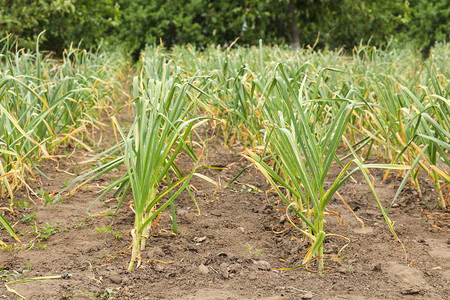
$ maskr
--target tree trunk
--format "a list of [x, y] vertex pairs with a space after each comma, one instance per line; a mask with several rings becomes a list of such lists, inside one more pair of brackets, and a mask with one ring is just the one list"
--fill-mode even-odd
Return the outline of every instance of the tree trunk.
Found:
[[288, 15], [290, 19], [291, 23], [291, 47], [295, 50], [296, 50], [300, 49], [299, 32], [295, 11], [295, 0], [291, 0], [289, 1], [288, 10]]

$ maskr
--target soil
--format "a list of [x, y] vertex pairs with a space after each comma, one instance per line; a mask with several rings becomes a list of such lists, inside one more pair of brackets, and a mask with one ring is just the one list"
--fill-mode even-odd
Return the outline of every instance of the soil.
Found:
[[[336, 196], [329, 204], [328, 209], [339, 214], [341, 223], [335, 213], [326, 216], [325, 232], [347, 237], [329, 237], [325, 239], [325, 258], [328, 272], [321, 275], [302, 268], [285, 271], [279, 269], [301, 266], [304, 252], [308, 246], [296, 229], [290, 227], [286, 215], [286, 208], [277, 195], [269, 190], [265, 179], [254, 168], [250, 168], [232, 186], [221, 188], [194, 176], [192, 183], [200, 213], [187, 193], [183, 193], [176, 201], [178, 235], [173, 235], [169, 209], [164, 212], [142, 254], [142, 265], [131, 273], [126, 271], [130, 258], [131, 230], [134, 220], [134, 214], [130, 207], [131, 197], [127, 198], [117, 216], [88, 216], [86, 210], [96, 198], [98, 189], [111, 181], [110, 176], [104, 176], [62, 202], [45, 206], [43, 200], [36, 200], [33, 205], [26, 192], [18, 193], [16, 199], [24, 198], [32, 207], [15, 209], [16, 215], [5, 213], [17, 232], [21, 232], [25, 250], [14, 248], [0, 252], [1, 279], [11, 281], [29, 278], [70, 274], [68, 279], [45, 279], [13, 284], [9, 286], [28, 299], [326, 299], [448, 299], [450, 275], [450, 233], [438, 229], [449, 230], [449, 220], [437, 221], [448, 214], [428, 215], [424, 213], [441, 213], [432, 184], [425, 178], [422, 182], [423, 196], [421, 200], [416, 191], [410, 188], [404, 190], [389, 214], [398, 235], [405, 247], [408, 255], [407, 263], [402, 248], [389, 231], [373, 197], [361, 176], [357, 175], [340, 188], [339, 193], [364, 223], [364, 231], [361, 224]], [[224, 185], [249, 164], [240, 154], [223, 146], [217, 137], [210, 141], [205, 163], [211, 166], [226, 166], [223, 170], [200, 168], [199, 172]], [[39, 176], [30, 185], [36, 190], [42, 189], [54, 194], [75, 177], [67, 173], [80, 174], [90, 167], [79, 164], [89, 157], [80, 151], [69, 159], [61, 159], [58, 163], [48, 160], [42, 170], [50, 179]], [[401, 181], [393, 175], [382, 184], [383, 171], [373, 171], [379, 197], [385, 206], [389, 205]], [[99, 212], [114, 206], [116, 200], [107, 197], [95, 204], [90, 211]], [[0, 299], [20, 299], [0, 283]], [[185, 156], [179, 162], [185, 170], [192, 165]], [[31, 214], [35, 211], [37, 215], [28, 222], [21, 221], [23, 215]], [[2, 230], [0, 235], [3, 241], [13, 243]], [[334, 167], [329, 178], [337, 175], [338, 169]], [[314, 271], [316, 267], [313, 262], [307, 269]], [[344, 246], [339, 258], [334, 258]], [[8, 206], [5, 199], [0, 206]], [[30, 240], [35, 244], [28, 248]]]

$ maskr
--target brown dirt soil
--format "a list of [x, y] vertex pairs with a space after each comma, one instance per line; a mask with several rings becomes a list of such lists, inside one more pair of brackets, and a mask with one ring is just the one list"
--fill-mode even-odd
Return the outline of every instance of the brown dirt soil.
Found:
[[[34, 239], [34, 246], [25, 250], [13, 250], [0, 252], [1, 275], [10, 274], [9, 281], [35, 277], [71, 274], [69, 279], [47, 279], [14, 284], [9, 286], [29, 299], [181, 299], [448, 299], [450, 275], [450, 233], [441, 231], [431, 225], [436, 225], [448, 230], [448, 221], [432, 221], [422, 212], [440, 212], [432, 184], [423, 179], [424, 199], [419, 199], [415, 191], [407, 187], [389, 214], [398, 235], [408, 251], [408, 265], [400, 245], [391, 234], [367, 186], [358, 174], [338, 191], [365, 225], [365, 236], [361, 225], [337, 197], [333, 198], [328, 207], [332, 211], [338, 212], [343, 223], [334, 215], [326, 216], [325, 232], [341, 235], [351, 240], [342, 252], [339, 261], [331, 260], [347, 242], [344, 238], [330, 237], [325, 239], [326, 263], [330, 271], [322, 275], [309, 272], [303, 268], [289, 271], [276, 270], [301, 265], [303, 251], [308, 248], [297, 230], [290, 227], [285, 215], [285, 207], [274, 193], [266, 193], [267, 183], [255, 169], [249, 169], [231, 187], [218, 189], [213, 185], [197, 177], [192, 180], [201, 214], [186, 192], [176, 201], [179, 234], [171, 235], [170, 209], [163, 213], [154, 235], [147, 241], [147, 249], [142, 252], [142, 265], [130, 274], [126, 270], [130, 257], [131, 236], [127, 233], [132, 227], [134, 216], [129, 206], [124, 204], [117, 216], [88, 217], [85, 210], [97, 196], [96, 191], [112, 179], [108, 176], [102, 177], [63, 202], [44, 207], [42, 200], [37, 200], [29, 209], [17, 208], [15, 217], [6, 215], [21, 233], [25, 245]], [[248, 164], [240, 155], [225, 148], [216, 139], [210, 142], [207, 160], [208, 165], [229, 166], [224, 170], [201, 169], [198, 171], [224, 185]], [[46, 192], [58, 192], [66, 179], [70, 180], [75, 177], [55, 170], [56, 163], [49, 161], [43, 169], [50, 179], [41, 178], [30, 185], [37, 190], [42, 187]], [[381, 185], [382, 172], [373, 172], [378, 193], [386, 207], [391, 201], [401, 181], [393, 176]], [[59, 170], [81, 173], [78, 163], [87, 158], [78, 153], [78, 157], [60, 160]], [[92, 207], [93, 212], [105, 210], [105, 206], [114, 206], [110, 198], [106, 198]], [[0, 283], [0, 299], [19, 299]], [[21, 223], [22, 214], [31, 214], [36, 211], [36, 219]], [[191, 164], [183, 157], [180, 162], [185, 169]], [[6, 232], [1, 230], [1, 239], [13, 243], [11, 239], [5, 238]], [[17, 194], [17, 199], [29, 197], [25, 194]], [[337, 175], [338, 169], [334, 168], [330, 178]], [[248, 184], [262, 190], [258, 191], [242, 184]], [[111, 228], [100, 233], [96, 228]], [[34, 224], [39, 230], [40, 236], [34, 232]], [[53, 233], [45, 240], [44, 234]], [[115, 233], [120, 233], [122, 237], [116, 238]], [[0, 206], [7, 205], [4, 199]]]

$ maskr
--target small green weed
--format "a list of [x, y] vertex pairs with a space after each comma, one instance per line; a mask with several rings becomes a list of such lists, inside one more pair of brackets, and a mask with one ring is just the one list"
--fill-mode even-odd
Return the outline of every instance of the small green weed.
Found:
[[250, 245], [249, 246], [245, 251], [249, 253], [251, 257], [259, 257], [257, 256], [261, 255], [262, 250], [260, 250]]
[[120, 239], [122, 236], [119, 231], [115, 231], [109, 226], [103, 225], [103, 227], [102, 228], [96, 227], [95, 228], [97, 232], [108, 232], [113, 235], [116, 239]]
[[69, 180], [66, 178], [63, 183], [63, 185], [59, 186], [63, 188], [65, 187], [68, 187], [70, 184]]
[[65, 231], [69, 230], [66, 228], [61, 229], [61, 228], [57, 227], [61, 224], [58, 222], [57, 221], [55, 225], [51, 225], [47, 223], [46, 224], [43, 228], [39, 229], [34, 224], [33, 228], [36, 232], [40, 233], [40, 240], [45, 240], [52, 235], [58, 232]]
[[242, 185], [240, 190], [232, 188], [231, 187], [231, 191], [235, 193], [257, 193], [261, 191], [258, 188], [254, 187], [249, 187], [245, 185]]
[[22, 217], [21, 222], [25, 222], [24, 223], [34, 220], [36, 217], [36, 212], [33, 212], [33, 214], [22, 214]]
[[[16, 270], [10, 270], [4, 269], [0, 270], [0, 281], [4, 281], [5, 282], [9, 281], [10, 277], [21, 276], [19, 275], [25, 274], [29, 272], [31, 268], [29, 269], [25, 269], [20, 272]], [[28, 265], [29, 267], [31, 266], [29, 265]]]
[[37, 194], [42, 197], [43, 195], [44, 197], [44, 192], [43, 188], [41, 188], [35, 192], [37, 193]]
[[95, 297], [99, 297], [101, 299], [114, 299], [114, 295], [118, 292], [110, 288], [106, 288], [105, 291], [97, 294], [94, 294]]
[[73, 228], [83, 228], [86, 224], [85, 225], [84, 221], [80, 221], [82, 222], [79, 222], [73, 225]]
[[[50, 236], [62, 231], [66, 231], [69, 229], [65, 228], [61, 228], [59, 227], [60, 223], [58, 222], [57, 221], [55, 225], [51, 225], [47, 223], [46, 223], [44, 227], [40, 228], [38, 226], [36, 223], [32, 227], [33, 231], [38, 234], [37, 238], [36, 240], [38, 244], [38, 248], [45, 249], [48, 245], [41, 242], [47, 240]], [[31, 246], [35, 245], [33, 244], [33, 242]]]
[[22, 208], [29, 209], [31, 206], [31, 204], [26, 201], [25, 198], [21, 198], [23, 199], [19, 199], [21, 200], [19, 201], [14, 202], [13, 206], [16, 208]]

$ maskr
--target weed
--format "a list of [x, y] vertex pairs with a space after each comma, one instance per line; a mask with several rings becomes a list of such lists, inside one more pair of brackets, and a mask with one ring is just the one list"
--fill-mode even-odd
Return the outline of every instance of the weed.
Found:
[[85, 221], [80, 221], [82, 222], [79, 222], [73, 225], [73, 228], [79, 228], [77, 229], [82, 228], [86, 225], [84, 222]]
[[66, 178], [63, 183], [63, 185], [59, 186], [63, 188], [65, 187], [68, 187], [70, 184], [69, 180]]
[[4, 269], [0, 270], [0, 281], [4, 281], [5, 282], [9, 281], [10, 277], [21, 276], [19, 275], [25, 274], [29, 272], [31, 268], [30, 266], [29, 263], [28, 265], [30, 268], [30, 269], [25, 269], [20, 272], [16, 270], [12, 270]]
[[261, 255], [262, 250], [260, 250], [250, 245], [249, 246], [245, 251], [248, 252], [251, 257], [257, 257]]
[[69, 230], [66, 228], [60, 229], [62, 228], [56, 227], [61, 224], [58, 222], [57, 221], [55, 225], [51, 225], [47, 223], [46, 224], [43, 228], [39, 229], [34, 224], [33, 228], [36, 232], [40, 233], [40, 240], [45, 240], [52, 235], [58, 232], [65, 231]]
[[242, 184], [241, 189], [237, 190], [238, 189], [231, 188], [231, 191], [235, 193], [257, 193], [261, 191], [256, 187], [249, 187], [245, 185], [243, 185]]
[[25, 222], [24, 223], [34, 220], [36, 217], [36, 212], [33, 212], [33, 214], [22, 214], [22, 217], [21, 222]]
[[43, 195], [44, 197], [44, 191], [42, 187], [40, 189], [36, 191], [37, 194], [42, 197]]
[[114, 236], [114, 238], [119, 239], [122, 237], [122, 236], [119, 231], [115, 231], [109, 226], [103, 225], [103, 227], [102, 228], [96, 227], [95, 228], [97, 232], [108, 232]]
[[16, 208], [20, 208], [29, 209], [31, 206], [31, 204], [27, 202], [23, 197], [22, 199], [19, 200], [21, 201], [14, 202], [13, 207]]
[[101, 299], [114, 299], [114, 295], [118, 292], [110, 288], [106, 288], [104, 292], [98, 294], [94, 294], [94, 296], [99, 297]]
[[96, 266], [94, 265], [89, 261], [85, 262], [87, 263], [87, 267], [89, 271], [93, 271], [95, 269], [100, 268], [100, 266]]

